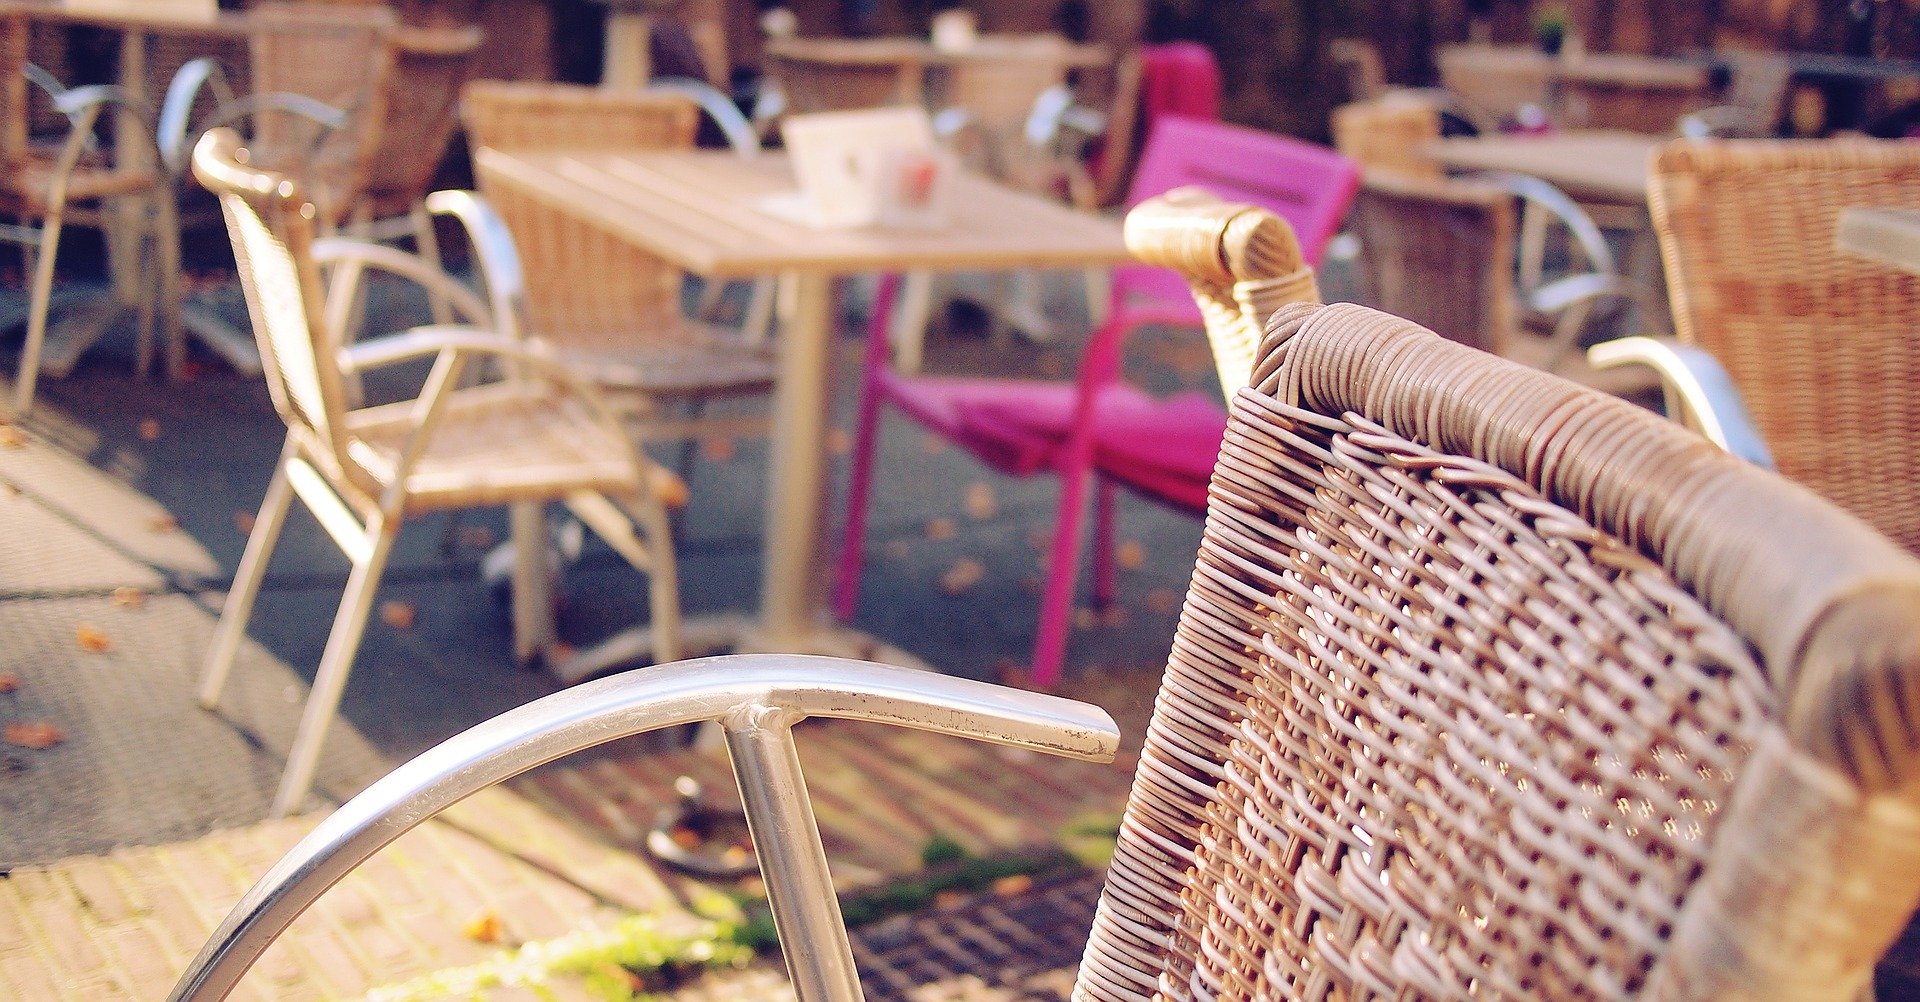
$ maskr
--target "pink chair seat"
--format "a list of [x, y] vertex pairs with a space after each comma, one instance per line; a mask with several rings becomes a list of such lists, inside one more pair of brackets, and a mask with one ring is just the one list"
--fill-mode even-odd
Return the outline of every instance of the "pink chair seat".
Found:
[[[887, 398], [907, 416], [962, 448], [990, 467], [1009, 475], [1028, 476], [1052, 465], [1072, 424], [1076, 395], [1074, 385], [1030, 380], [933, 377], [900, 378], [889, 372], [882, 385]], [[1116, 385], [1103, 394], [1101, 407], [1133, 412], [1152, 405], [1152, 398], [1131, 386]]]
[[[1092, 420], [1096, 467], [1108, 477], [1132, 489], [1189, 510], [1204, 511], [1207, 487], [1227, 421], [1224, 409], [1206, 394], [1193, 391], [1158, 400], [1129, 384], [1117, 383], [1103, 389]], [[995, 439], [1047, 443], [1049, 463], [1073, 428], [1075, 396], [1029, 393], [1022, 399], [977, 399], [971, 403], [973, 426], [990, 430]]]

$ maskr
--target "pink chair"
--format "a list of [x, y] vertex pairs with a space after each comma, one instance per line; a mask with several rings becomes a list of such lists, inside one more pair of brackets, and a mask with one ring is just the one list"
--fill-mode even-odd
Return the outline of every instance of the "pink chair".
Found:
[[[1097, 603], [1112, 598], [1115, 484], [1187, 511], [1204, 512], [1207, 485], [1226, 421], [1219, 399], [1195, 392], [1158, 400], [1120, 378], [1125, 335], [1147, 323], [1202, 327], [1202, 317], [1185, 281], [1171, 270], [1132, 264], [1115, 269], [1107, 321], [1091, 335], [1074, 383], [904, 375], [890, 368], [887, 324], [897, 281], [883, 281], [868, 334], [848, 505], [834, 601], [837, 616], [850, 619], [857, 602], [880, 407], [886, 403], [1001, 472], [1021, 477], [1052, 469], [1063, 478], [1062, 492], [1032, 668], [1036, 685], [1051, 686], [1059, 673], [1077, 571], [1088, 473], [1099, 472], [1095, 529]], [[1226, 199], [1269, 209], [1292, 225], [1305, 263], [1316, 264], [1358, 189], [1357, 165], [1331, 150], [1274, 134], [1208, 121], [1167, 116], [1155, 124], [1129, 194], [1129, 206], [1181, 186], [1201, 186]]]

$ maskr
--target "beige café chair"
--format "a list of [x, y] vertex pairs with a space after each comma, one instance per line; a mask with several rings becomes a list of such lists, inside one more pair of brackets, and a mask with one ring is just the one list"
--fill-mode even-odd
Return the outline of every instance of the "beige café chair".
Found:
[[[1850, 515], [1647, 411], [1358, 306], [1295, 304], [1273, 315], [1248, 387], [1237, 394], [1211, 491], [1208, 522], [1074, 996], [1082, 1000], [1496, 996], [1506, 998], [1857, 998], [1920, 896], [1920, 815], [1908, 791], [1920, 770], [1920, 644], [1920, 565]], [[344, 874], [409, 828], [478, 789], [575, 750], [670, 723], [722, 719], [796, 993], [801, 1000], [861, 997], [790, 730], [805, 715], [869, 718], [1088, 759], [1112, 755], [1118, 736], [1098, 709], [1045, 695], [857, 662], [763, 654], [641, 669], [527, 705], [457, 737], [388, 776], [327, 819], [247, 893], [175, 986], [173, 999], [220, 999], [280, 931]], [[1237, 254], [1213, 211], [1194, 214], [1225, 246], [1195, 264], [1208, 273]]]
[[[761, 429], [762, 418], [706, 417], [705, 404], [716, 399], [762, 394], [771, 388], [775, 369], [768, 345], [748, 343], [736, 332], [682, 316], [682, 271], [602, 229], [490, 181], [482, 171], [479, 188], [506, 223], [525, 269], [484, 257], [498, 242], [473, 233], [484, 279], [491, 285], [515, 285], [520, 305], [510, 320], [552, 346], [556, 358], [605, 390], [656, 439], [687, 438]], [[515, 152], [566, 150], [637, 152], [691, 149], [698, 110], [692, 100], [679, 94], [608, 90], [569, 85], [475, 81], [464, 90], [463, 113], [472, 146]], [[679, 407], [681, 415], [662, 411], [662, 405]]]
[[[1716, 359], [1749, 410], [1760, 440], [1743, 450], [1758, 459], [1770, 456], [1780, 472], [1864, 519], [1910, 551], [1920, 552], [1920, 341], [1920, 300], [1913, 276], [1835, 246], [1838, 217], [1847, 206], [1920, 209], [1920, 148], [1909, 142], [1860, 140], [1792, 141], [1673, 142], [1656, 154], [1650, 184], [1650, 206], [1671, 292], [1676, 342], [1632, 341], [1600, 354], [1609, 363], [1643, 362], [1658, 367], [1671, 393], [1682, 400], [1703, 401], [1697, 386], [1716, 381]], [[1689, 421], [1723, 427], [1730, 419], [1709, 401], [1677, 409]]]
[[[370, 267], [392, 272], [435, 289], [472, 321], [484, 322], [489, 311], [472, 293], [413, 255], [360, 240], [316, 240], [316, 208], [294, 179], [253, 166], [236, 133], [222, 128], [201, 139], [193, 158], [196, 177], [221, 198], [274, 404], [288, 426], [288, 437], [216, 629], [200, 691], [202, 705], [216, 706], [292, 498], [297, 494], [350, 559], [352, 568], [271, 812], [280, 817], [303, 804], [393, 543], [406, 519], [428, 511], [509, 504], [518, 526], [545, 501], [561, 500], [619, 554], [648, 577], [655, 654], [662, 661], [677, 657], [679, 612], [674, 558], [663, 498], [671, 478], [639, 453], [610, 412], [538, 343], [469, 328], [427, 327], [345, 348], [341, 328], [361, 272]], [[347, 375], [429, 356], [435, 360], [417, 399], [350, 410], [345, 402]], [[540, 630], [545, 543], [517, 532], [520, 556], [514, 597], [516, 640]], [[476, 359], [504, 360], [510, 378], [462, 387], [462, 372]], [[320, 297], [322, 265], [341, 275], [326, 303]]]

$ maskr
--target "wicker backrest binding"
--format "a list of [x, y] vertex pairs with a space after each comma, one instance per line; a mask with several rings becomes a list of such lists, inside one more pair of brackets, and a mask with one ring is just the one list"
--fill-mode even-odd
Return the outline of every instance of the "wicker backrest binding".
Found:
[[1489, 185], [1368, 170], [1356, 199], [1351, 223], [1360, 241], [1362, 267], [1369, 281], [1369, 303], [1455, 340], [1497, 354], [1508, 355], [1517, 329], [1513, 263], [1516, 216], [1512, 194]]
[[1077, 989], [1077, 998], [1416, 998], [1853, 997], [1920, 898], [1920, 815], [1907, 792], [1920, 762], [1920, 609], [1920, 564], [1823, 500], [1638, 407], [1455, 343], [1365, 306], [1286, 306], [1272, 318], [1251, 387], [1238, 393], [1213, 481], [1206, 531]]
[[316, 228], [315, 209], [296, 182], [285, 175], [253, 167], [237, 133], [223, 128], [207, 133], [196, 146], [192, 165], [197, 179], [218, 196], [227, 222], [270, 393], [277, 411], [295, 433], [307, 432], [309, 452], [322, 462], [344, 453], [344, 389], [340, 370], [334, 361], [339, 335], [327, 327], [322, 310], [321, 278], [310, 254]]
[[1442, 127], [1440, 109], [1433, 100], [1403, 94], [1382, 97], [1340, 105], [1333, 111], [1332, 128], [1335, 148], [1370, 171], [1392, 171], [1421, 178], [1439, 178], [1443, 174], [1438, 164], [1422, 148], [1441, 139]]
[[[512, 189], [489, 183], [481, 176], [482, 192], [506, 221], [523, 260], [539, 264], [527, 269], [525, 307], [530, 330], [561, 339], [571, 347], [603, 346], [610, 351], [632, 352], [641, 336], [678, 337], [680, 309], [681, 270], [600, 228], [548, 207]], [[693, 102], [679, 95], [606, 90], [571, 85], [475, 81], [464, 90], [463, 111], [470, 143], [509, 152], [577, 149], [630, 151], [691, 149], [700, 112]]]
[[1674, 143], [1657, 154], [1650, 184], [1650, 203], [1664, 258], [1678, 336], [1706, 348], [1728, 368], [1781, 472], [1851, 510], [1912, 551], [1920, 551], [1920, 378], [1920, 279], [1835, 247], [1836, 218], [1846, 206], [1920, 208], [1920, 144], [1860, 141]]

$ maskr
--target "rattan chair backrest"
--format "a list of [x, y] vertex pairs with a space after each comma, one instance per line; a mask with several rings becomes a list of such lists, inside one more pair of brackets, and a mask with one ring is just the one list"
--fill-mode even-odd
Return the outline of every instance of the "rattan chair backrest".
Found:
[[1440, 107], [1433, 100], [1404, 95], [1389, 95], [1342, 105], [1334, 110], [1331, 123], [1335, 148], [1370, 171], [1391, 171], [1423, 178], [1440, 178], [1442, 172], [1437, 162], [1424, 152], [1424, 147], [1439, 140], [1443, 134]]
[[356, 202], [367, 184], [386, 111], [394, 54], [385, 41], [397, 22], [387, 8], [292, 2], [260, 3], [249, 10], [250, 82], [256, 93], [299, 94], [350, 113], [349, 124], [332, 130], [301, 115], [269, 113], [256, 117], [249, 143], [263, 166], [296, 174], [312, 187], [329, 215], [337, 218]]
[[473, 72], [475, 54], [484, 39], [484, 32], [476, 25], [441, 28], [409, 27], [394, 30], [387, 36], [394, 64], [384, 100], [384, 121], [380, 128], [368, 188], [400, 209], [420, 201], [430, 189], [458, 122], [460, 94]]
[[31, 40], [28, 17], [21, 13], [0, 14], [0, 170], [10, 170], [23, 161], [27, 155], [31, 110], [28, 82], [24, 74]]
[[219, 198], [227, 223], [270, 394], [279, 414], [320, 460], [333, 459], [337, 473], [345, 442], [342, 418], [346, 400], [341, 372], [334, 360], [339, 338], [324, 322], [320, 276], [311, 254], [318, 212], [291, 177], [252, 166], [237, 133], [223, 127], [204, 135], [194, 149], [193, 168], [196, 178]]
[[1920, 814], [1905, 791], [1915, 776], [1920, 666], [1920, 564], [1823, 500], [1638, 407], [1467, 347], [1365, 306], [1285, 306], [1271, 320], [1251, 387], [1238, 393], [1214, 477], [1204, 538], [1077, 989], [1077, 998], [1412, 998], [1853, 997], [1920, 898]]
[[1664, 257], [1677, 334], [1716, 356], [1734, 379], [1781, 472], [1850, 509], [1912, 551], [1920, 552], [1920, 362], [1920, 279], [1835, 247], [1838, 215], [1848, 205], [1920, 209], [1920, 143], [1857, 141], [1737, 141], [1671, 144], [1657, 154], [1650, 183], [1650, 206]]
[[[675, 337], [680, 313], [683, 273], [672, 265], [591, 223], [553, 209], [509, 187], [489, 184], [484, 173], [479, 182], [483, 193], [507, 223], [523, 260], [539, 264], [525, 271], [525, 310], [529, 329], [574, 347], [631, 353], [645, 336]], [[639, 151], [692, 149], [699, 113], [697, 105], [682, 95], [601, 89], [560, 84], [483, 81], [471, 82], [463, 92], [462, 111], [472, 146], [515, 152], [562, 150]]]
[[792, 114], [850, 110], [921, 103], [924, 84], [924, 68], [913, 62], [864, 64], [812, 59], [797, 53], [768, 52], [763, 59], [767, 73], [780, 87], [788, 102], [787, 111]]
[[1369, 170], [1356, 197], [1351, 223], [1359, 240], [1370, 305], [1420, 324], [1451, 339], [1496, 354], [1508, 355], [1518, 327], [1513, 264], [1516, 215], [1512, 194], [1490, 185]]
[[1388, 91], [1383, 58], [1377, 45], [1369, 39], [1342, 38], [1331, 40], [1328, 44], [1329, 60], [1341, 75], [1344, 83], [1344, 97], [1351, 102], [1371, 101], [1384, 95]]

